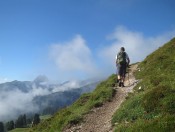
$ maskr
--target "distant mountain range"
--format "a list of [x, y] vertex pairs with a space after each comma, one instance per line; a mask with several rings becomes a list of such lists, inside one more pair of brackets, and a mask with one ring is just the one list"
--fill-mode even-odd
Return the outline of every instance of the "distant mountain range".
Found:
[[[0, 84], [0, 98], [4, 99], [5, 102], [7, 99], [9, 103], [10, 99], [10, 96], [13, 96], [12, 101], [13, 102], [15, 102], [17, 106], [21, 106], [19, 107], [14, 107], [14, 108], [13, 112], [14, 112], [16, 116], [26, 112], [24, 111], [25, 109], [29, 110], [27, 112], [38, 112], [41, 114], [51, 114], [58, 110], [71, 104], [77, 99], [79, 98], [81, 94], [93, 91], [98, 83], [101, 81], [99, 80], [94, 80], [74, 81], [76, 80], [68, 81], [64, 82], [60, 84], [56, 84], [50, 83], [48, 78], [44, 76], [39, 76], [33, 81], [17, 81], [17, 80]], [[21, 100], [24, 100], [22, 103], [17, 99], [19, 95], [15, 93], [20, 93], [20, 95], [22, 94]], [[26, 107], [25, 104], [30, 104], [27, 106], [36, 108], [29, 111], [30, 108], [23, 108], [21, 107]], [[27, 94], [31, 98], [25, 102], [24, 102]], [[11, 107], [12, 110], [13, 108], [13, 107], [9, 106], [5, 106], [5, 103], [3, 103], [2, 109], [6, 107]], [[4, 114], [0, 113], [0, 116]], [[14, 101], [16, 98], [16, 102]], [[1, 105], [1, 101], [0, 99], [0, 103]], [[10, 116], [8, 117], [12, 117], [14, 116]], [[10, 112], [9, 115], [11, 114]]]
[[47, 95], [37, 96], [33, 99], [33, 103], [38, 106], [39, 106], [40, 110], [40, 113], [45, 114], [51, 114], [57, 111], [62, 108], [67, 106], [71, 104], [80, 97], [83, 93], [87, 93], [93, 91], [96, 87], [96, 85], [100, 82], [95, 82], [87, 85], [83, 86], [79, 88], [67, 89], [68, 90], [52, 93]]

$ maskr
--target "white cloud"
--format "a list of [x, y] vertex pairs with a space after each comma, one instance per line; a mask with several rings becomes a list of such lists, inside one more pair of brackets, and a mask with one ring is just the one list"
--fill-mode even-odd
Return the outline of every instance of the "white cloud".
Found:
[[163, 45], [164, 43], [168, 42], [171, 38], [175, 36], [175, 31], [167, 32], [163, 34], [159, 35], [155, 37], [145, 37], [142, 32], [131, 31], [126, 28], [127, 27], [122, 26], [118, 26], [112, 34], [108, 36], [107, 37], [108, 40], [112, 41], [112, 43], [102, 49], [99, 50], [99, 54], [101, 58], [103, 58], [106, 62], [106, 64], [112, 67], [112, 70], [114, 70], [115, 66], [115, 57], [118, 52], [120, 49], [120, 47], [125, 47], [125, 49], [129, 56], [130, 56], [131, 62], [132, 63], [136, 62], [141, 61], [148, 55], [159, 47]]
[[33, 85], [30, 91], [26, 93], [21, 91], [22, 90], [16, 89], [8, 91], [1, 90], [0, 95], [0, 121], [6, 120], [10, 120], [15, 118], [17, 117], [19, 113], [26, 113], [35, 112], [40, 109], [35, 105], [34, 105], [32, 101], [36, 96], [47, 95], [51, 93], [48, 89], [44, 89], [39, 87], [37, 87], [34, 85]]
[[0, 84], [3, 83], [10, 81], [9, 79], [4, 77], [0, 77]]
[[58, 68], [60, 70], [66, 72], [70, 72], [80, 71], [86, 73], [91, 74], [97, 70], [94, 69], [96, 69], [94, 64], [93, 62], [91, 50], [89, 48], [86, 44], [85, 40], [80, 36], [82, 35], [76, 35], [73, 39], [67, 42], [62, 43], [58, 43], [51, 46], [50, 55], [51, 58], [54, 62]]
[[55, 88], [51, 91], [54, 92], [65, 91], [71, 89], [77, 88], [81, 87], [80, 82], [76, 80], [72, 80], [68, 82], [67, 82], [63, 85], [58, 86], [54, 87]]
[[37, 109], [32, 103], [33, 95], [32, 97], [31, 93], [23, 93], [22, 91], [18, 90], [14, 90], [10, 91], [1, 91], [0, 98], [0, 118], [1, 120], [8, 119], [12, 119], [17, 116], [17, 114], [19, 111], [27, 113], [28, 112], [32, 112], [37, 110]]
[[51, 93], [48, 89], [44, 89], [40, 87], [37, 88], [34, 84], [32, 87], [33, 87], [31, 92], [28, 94], [31, 94], [32, 97], [38, 96], [47, 95]]

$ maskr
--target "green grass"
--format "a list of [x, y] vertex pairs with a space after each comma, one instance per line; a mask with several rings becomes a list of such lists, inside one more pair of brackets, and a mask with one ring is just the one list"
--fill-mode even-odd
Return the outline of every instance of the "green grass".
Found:
[[75, 103], [70, 106], [59, 111], [53, 116], [50, 118], [45, 120], [38, 125], [29, 131], [40, 132], [60, 132], [65, 128], [83, 121], [83, 115], [89, 112], [93, 108], [102, 106], [104, 102], [109, 101], [111, 101], [115, 93], [115, 90], [112, 89], [113, 84], [116, 82], [116, 75], [111, 75], [107, 80], [100, 83], [92, 93], [87, 93], [82, 95]]
[[45, 120], [51, 118], [53, 116], [51, 115], [44, 115], [40, 116], [41, 121], [42, 120]]
[[148, 132], [152, 131], [161, 132], [170, 132], [175, 131], [175, 38], [148, 56], [144, 61], [139, 64], [140, 71], [136, 71], [135, 75], [137, 78], [142, 80], [134, 89], [134, 93], [129, 95], [118, 111], [113, 115], [112, 123], [115, 127], [115, 132], [132, 132], [139, 131]]
[[29, 128], [18, 128], [14, 129], [8, 132], [29, 132]]
[[[10, 131], [11, 132], [29, 132], [30, 128], [17, 128]], [[40, 116], [41, 121], [47, 120], [48, 119], [52, 117], [51, 115], [42, 115], [44, 116]]]

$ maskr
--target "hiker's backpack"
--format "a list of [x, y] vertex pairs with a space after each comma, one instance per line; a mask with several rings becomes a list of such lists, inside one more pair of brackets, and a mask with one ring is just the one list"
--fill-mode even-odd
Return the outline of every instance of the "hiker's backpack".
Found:
[[126, 52], [119, 52], [117, 56], [117, 63], [120, 64], [125, 64], [126, 62]]

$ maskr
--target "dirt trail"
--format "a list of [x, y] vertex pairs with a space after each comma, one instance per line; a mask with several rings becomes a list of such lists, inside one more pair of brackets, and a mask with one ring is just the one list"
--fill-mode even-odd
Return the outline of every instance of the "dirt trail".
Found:
[[122, 88], [119, 88], [115, 87], [116, 91], [117, 90], [116, 94], [111, 102], [107, 102], [101, 107], [92, 109], [90, 113], [84, 116], [84, 122], [83, 122], [80, 124], [73, 126], [70, 128], [64, 131], [65, 132], [110, 132], [114, 131], [111, 129], [113, 129], [111, 125], [112, 116], [115, 112], [120, 106], [123, 101], [124, 101], [126, 96], [127, 96], [128, 92], [132, 92], [133, 87], [137, 84], [138, 81], [135, 78], [133, 74], [137, 69], [137, 64], [131, 66], [129, 74], [129, 81], [128, 78], [128, 74], [127, 74], [125, 83], [126, 87]]

